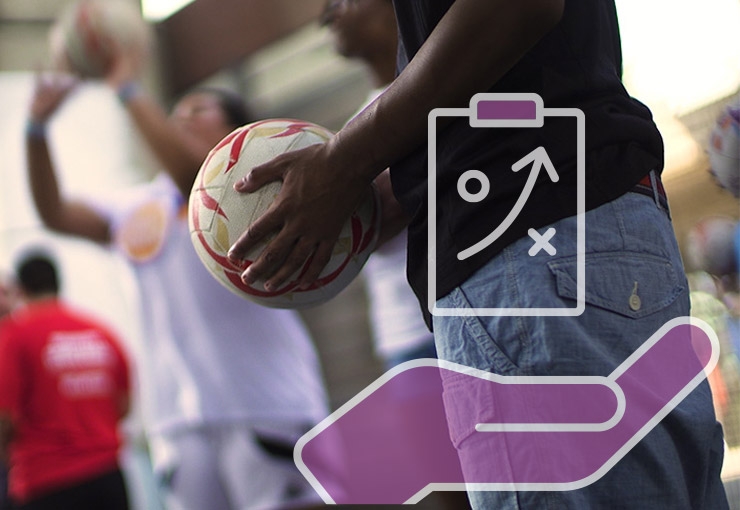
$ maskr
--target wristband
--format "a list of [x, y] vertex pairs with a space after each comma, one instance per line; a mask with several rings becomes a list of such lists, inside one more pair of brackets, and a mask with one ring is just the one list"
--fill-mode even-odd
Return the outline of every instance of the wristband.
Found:
[[128, 81], [123, 83], [117, 88], [116, 93], [121, 103], [125, 105], [142, 92], [141, 88], [138, 82], [134, 81]]
[[30, 118], [29, 117], [26, 124], [25, 131], [27, 137], [33, 139], [44, 139], [46, 136], [46, 122]]

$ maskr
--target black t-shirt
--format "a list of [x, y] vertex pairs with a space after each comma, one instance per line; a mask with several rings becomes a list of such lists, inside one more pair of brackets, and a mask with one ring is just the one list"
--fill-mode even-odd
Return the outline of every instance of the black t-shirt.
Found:
[[[526, 235], [529, 228], [540, 228], [557, 220], [576, 214], [576, 123], [573, 118], [546, 117], [542, 128], [471, 128], [468, 117], [456, 119], [437, 133], [437, 175], [436, 230], [437, 298], [444, 296], [512, 242]], [[586, 139], [585, 178], [586, 209], [592, 209], [624, 194], [651, 170], [661, 171], [663, 164], [662, 139], [647, 108], [628, 95], [621, 82], [621, 49], [616, 10], [613, 0], [567, 0], [561, 22], [501, 79], [484, 93], [535, 93], [542, 97], [545, 108], [578, 108], [585, 113]], [[409, 228], [408, 277], [424, 309], [427, 302], [427, 203], [428, 156], [426, 144], [390, 167], [394, 192], [404, 208], [413, 218]], [[455, 0], [394, 0], [399, 29], [399, 67], [401, 71], [412, 58]], [[463, 261], [457, 259], [457, 253], [490, 234], [510, 212], [523, 190], [529, 171], [512, 172], [511, 165], [539, 146], [545, 148], [560, 178], [555, 186], [542, 171], [529, 198], [514, 223], [488, 248]], [[458, 192], [458, 178], [470, 168], [484, 172], [490, 183], [490, 192], [484, 200], [473, 204], [463, 200]], [[471, 184], [467, 191], [474, 193], [478, 190]]]

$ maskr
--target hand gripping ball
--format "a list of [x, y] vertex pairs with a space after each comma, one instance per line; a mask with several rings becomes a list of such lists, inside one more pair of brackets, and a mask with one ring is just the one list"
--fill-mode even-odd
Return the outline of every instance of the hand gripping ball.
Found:
[[281, 182], [269, 183], [253, 193], [239, 193], [233, 190], [234, 183], [248, 174], [252, 168], [270, 160], [279, 154], [327, 141], [333, 134], [326, 129], [308, 122], [286, 119], [271, 119], [257, 122], [236, 129], [212, 149], [199, 171], [190, 196], [189, 207], [189, 224], [193, 245], [205, 267], [223, 285], [234, 293], [265, 306], [277, 308], [299, 308], [320, 304], [334, 297], [356, 277], [374, 249], [378, 234], [380, 217], [379, 203], [373, 188], [369, 186], [367, 196], [344, 225], [329, 262], [313, 285], [307, 289], [298, 289], [297, 282], [305, 267], [301, 268], [279, 289], [269, 292], [264, 289], [262, 280], [246, 286], [240, 279], [241, 272], [259, 256], [265, 244], [258, 246], [248, 254], [243, 266], [237, 268], [228, 261], [227, 254], [230, 247], [246, 229], [255, 220], [268, 208], [280, 190]]

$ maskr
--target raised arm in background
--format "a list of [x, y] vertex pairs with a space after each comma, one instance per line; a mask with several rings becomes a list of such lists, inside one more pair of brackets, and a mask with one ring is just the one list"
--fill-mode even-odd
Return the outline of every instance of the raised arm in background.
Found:
[[152, 97], [145, 93], [141, 85], [142, 55], [131, 52], [119, 52], [116, 56], [111, 70], [106, 78], [106, 82], [118, 95], [139, 130], [161, 165], [163, 170], [170, 175], [184, 197], [189, 195], [197, 172], [213, 144], [183, 129], [181, 125], [174, 121], [168, 114]]
[[38, 74], [36, 80], [25, 137], [26, 158], [29, 183], [34, 203], [42, 222], [50, 229], [61, 233], [78, 236], [102, 243], [110, 242], [110, 226], [107, 220], [85, 204], [67, 198], [60, 191], [53, 159], [50, 153], [46, 133], [46, 125], [57, 111], [59, 107], [72, 92], [76, 85], [76, 81], [68, 76]]

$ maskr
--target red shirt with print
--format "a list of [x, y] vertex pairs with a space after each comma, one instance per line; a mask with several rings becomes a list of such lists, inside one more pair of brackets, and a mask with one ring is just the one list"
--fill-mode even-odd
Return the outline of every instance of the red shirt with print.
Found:
[[129, 394], [129, 365], [115, 335], [95, 320], [83, 315], [53, 299], [34, 303], [0, 321], [0, 412], [10, 416], [14, 429], [10, 445], [9, 494], [19, 502], [35, 498], [49, 491], [75, 485], [115, 469], [120, 441], [118, 430], [122, 402]]

